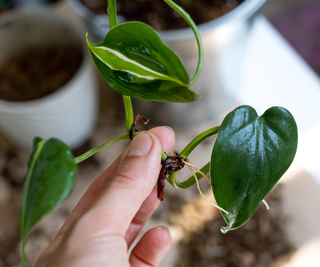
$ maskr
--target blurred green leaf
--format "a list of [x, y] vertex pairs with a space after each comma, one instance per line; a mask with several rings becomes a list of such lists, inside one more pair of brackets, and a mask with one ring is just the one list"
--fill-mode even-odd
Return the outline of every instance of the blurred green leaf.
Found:
[[179, 57], [168, 47], [163, 43], [155, 31], [147, 25], [140, 22], [128, 22], [116, 26], [109, 31], [103, 42], [97, 45], [93, 44], [87, 39], [87, 43], [92, 57], [99, 71], [113, 89], [123, 95], [138, 98], [155, 101], [166, 102], [192, 102], [198, 99], [199, 95], [188, 88], [189, 84], [189, 77]]
[[290, 112], [283, 108], [279, 107], [273, 107], [267, 110], [263, 115], [259, 117], [254, 109], [248, 106], [241, 106], [227, 115], [220, 128], [216, 142], [214, 146], [211, 158], [211, 179], [213, 191], [218, 205], [230, 213], [228, 214], [222, 213], [227, 225], [225, 231], [236, 229], [245, 223], [254, 213], [263, 199], [289, 167], [293, 160], [296, 152], [298, 138], [297, 127], [294, 119]]
[[24, 185], [20, 211], [20, 224], [22, 248], [22, 256], [24, 263], [28, 266], [24, 254], [23, 248], [27, 240], [31, 230], [40, 219], [47, 213], [55, 208], [68, 196], [72, 189], [74, 184], [76, 172], [76, 166], [72, 153], [64, 143], [56, 139], [51, 139], [47, 141], [40, 138], [34, 138], [33, 150], [28, 161], [28, 169], [25, 180]]

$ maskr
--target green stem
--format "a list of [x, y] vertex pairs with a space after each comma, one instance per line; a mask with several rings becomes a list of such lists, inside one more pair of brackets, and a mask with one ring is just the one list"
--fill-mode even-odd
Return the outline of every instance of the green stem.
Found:
[[161, 160], [164, 161], [166, 160], [167, 156], [167, 155], [162, 149], [161, 152]]
[[[207, 138], [219, 132], [220, 126], [216, 126], [216, 127], [211, 128], [204, 132], [199, 135], [190, 142], [183, 150], [180, 154], [181, 157], [186, 158], [187, 158], [192, 151], [203, 141]], [[167, 180], [172, 186], [178, 189], [186, 189], [192, 186], [196, 183], [195, 178], [192, 176], [188, 179], [185, 181], [180, 183], [177, 179], [178, 175], [178, 172], [173, 172], [168, 175]], [[209, 161], [203, 168], [199, 169], [205, 174], [209, 173], [210, 167], [210, 163]], [[196, 175], [198, 179], [199, 180], [204, 177], [199, 173], [197, 171]]]
[[192, 140], [183, 150], [180, 154], [181, 157], [187, 158], [192, 151], [203, 141], [207, 138], [219, 132], [220, 126], [217, 126], [212, 128], [202, 133]]
[[128, 135], [129, 135], [131, 127], [132, 127], [134, 119], [133, 110], [132, 105], [131, 98], [128, 96], [123, 95], [123, 100], [125, 109], [126, 121], [126, 130]]
[[179, 6], [171, 0], [163, 0], [171, 7], [185, 19], [194, 32], [198, 47], [198, 52], [199, 56], [198, 63], [196, 71], [194, 75], [191, 79], [190, 81], [190, 85], [192, 85], [197, 79], [200, 73], [203, 63], [203, 49], [200, 35], [198, 31], [197, 27], [187, 12], [185, 11]]
[[92, 149], [79, 156], [74, 159], [75, 163], [77, 164], [85, 160], [97, 152], [119, 141], [123, 140], [130, 139], [128, 135], [124, 135], [113, 139], [107, 142], [106, 143]]
[[[128, 96], [124, 96], [123, 94], [123, 100], [125, 109], [126, 119], [126, 130], [128, 135], [129, 133], [133, 123], [133, 111], [132, 107], [131, 98]], [[108, 0], [108, 7], [109, 23], [110, 29], [111, 29], [117, 25], [117, 15], [116, 4], [116, 0]]]
[[108, 7], [109, 23], [110, 29], [111, 29], [117, 25], [117, 15], [116, 4], [116, 0], [108, 0]]
[[21, 260], [24, 266], [27, 267], [32, 267], [27, 260], [24, 252], [24, 248], [25, 244], [21, 243], [21, 249], [20, 247], [21, 253], [20, 251], [21, 256]]
[[[123, 95], [123, 100], [125, 109], [126, 119], [126, 129], [128, 136], [133, 123], [133, 112], [131, 98], [128, 96]], [[108, 0], [108, 9], [109, 21], [110, 29], [111, 29], [117, 25], [117, 15], [116, 4], [116, 0]]]
[[[178, 172], [171, 172], [167, 178], [167, 181], [174, 187], [178, 189], [186, 189], [194, 185], [196, 182], [195, 178], [192, 176], [185, 181], [181, 182], [180, 183], [177, 179], [178, 175]], [[209, 173], [210, 167], [210, 162], [208, 162], [205, 166], [200, 169], [202, 173], [203, 172], [205, 174]], [[198, 179], [199, 180], [203, 178], [203, 176], [199, 173], [197, 171], [196, 175]]]

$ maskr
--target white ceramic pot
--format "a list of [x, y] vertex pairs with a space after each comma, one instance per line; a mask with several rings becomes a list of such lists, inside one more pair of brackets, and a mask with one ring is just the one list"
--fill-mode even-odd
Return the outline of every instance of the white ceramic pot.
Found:
[[83, 52], [83, 58], [80, 67], [70, 81], [57, 91], [40, 99], [22, 102], [12, 102], [0, 100], [0, 126], [2, 131], [13, 141], [18, 145], [27, 149], [31, 149], [32, 145], [32, 141], [35, 136], [39, 136], [46, 139], [53, 137], [59, 138], [63, 141], [72, 149], [76, 148], [82, 144], [89, 136], [94, 128], [97, 116], [98, 98], [97, 84], [95, 76], [94, 67], [85, 42], [85, 29], [78, 24], [52, 9], [41, 9], [37, 10], [20, 10], [1, 15], [0, 28], [0, 66], [12, 56], [22, 51], [31, 47], [41, 47], [50, 45], [67, 46], [71, 45]]

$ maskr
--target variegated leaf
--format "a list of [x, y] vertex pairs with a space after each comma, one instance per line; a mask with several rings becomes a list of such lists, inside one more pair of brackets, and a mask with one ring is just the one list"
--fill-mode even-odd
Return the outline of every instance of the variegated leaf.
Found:
[[188, 88], [189, 84], [189, 77], [180, 59], [169, 47], [164, 44], [156, 33], [151, 27], [139, 22], [129, 22], [117, 26], [110, 30], [102, 43], [96, 45], [92, 43], [87, 39], [88, 46], [93, 59], [99, 71], [113, 89], [121, 94], [137, 98], [163, 102], [189, 102], [196, 101], [200, 96]]

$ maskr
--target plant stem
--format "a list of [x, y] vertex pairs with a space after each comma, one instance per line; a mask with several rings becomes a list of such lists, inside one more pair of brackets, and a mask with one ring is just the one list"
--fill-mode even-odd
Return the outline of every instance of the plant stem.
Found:
[[[211, 128], [204, 132], [199, 135], [190, 142], [183, 150], [180, 154], [181, 157], [186, 158], [187, 158], [192, 151], [203, 141], [207, 138], [219, 132], [220, 126], [216, 126], [216, 127]], [[196, 183], [196, 181], [193, 176], [188, 179], [185, 181], [180, 183], [177, 179], [178, 175], [178, 172], [173, 172], [168, 175], [167, 180], [172, 186], [178, 189], [186, 189], [192, 186]], [[210, 162], [209, 162], [202, 168], [199, 170], [205, 174], [209, 173], [210, 166]], [[199, 180], [204, 177], [199, 173], [197, 171], [196, 175], [198, 179]]]
[[[128, 96], [123, 95], [123, 100], [125, 109], [126, 119], [126, 130], [128, 135], [129, 135], [131, 127], [132, 127], [134, 116], [133, 117], [133, 112], [131, 98]], [[110, 29], [111, 29], [117, 25], [117, 17], [116, 0], [108, 0], [108, 7], [109, 23]]]
[[24, 252], [24, 248], [25, 244], [23, 243], [21, 243], [20, 254], [21, 256], [21, 260], [24, 266], [27, 267], [33, 267], [29, 264], [28, 260], [27, 260]]
[[189, 86], [190, 85], [192, 85], [197, 79], [200, 73], [203, 63], [203, 49], [200, 35], [198, 31], [197, 27], [187, 12], [185, 11], [179, 6], [171, 0], [163, 0], [171, 7], [185, 19], [194, 32], [198, 47], [198, 54], [199, 56], [197, 68], [195, 73], [193, 77], [191, 78]]
[[[194, 185], [196, 182], [195, 178], [192, 176], [185, 181], [184, 182], [180, 182], [177, 180], [178, 174], [178, 172], [171, 172], [167, 178], [167, 181], [174, 187], [178, 189], [186, 189]], [[210, 162], [208, 162], [204, 167], [200, 169], [202, 173], [203, 172], [205, 174], [209, 173], [210, 167]], [[197, 171], [196, 175], [198, 179], [199, 180], [204, 177], [199, 173]]]
[[126, 129], [128, 136], [130, 133], [130, 131], [133, 124], [134, 118], [132, 105], [131, 98], [128, 96], [122, 95], [123, 99], [125, 111], [126, 119]]
[[166, 160], [167, 156], [167, 155], [162, 149], [161, 152], [161, 160], [164, 161]]
[[219, 132], [220, 126], [217, 126], [212, 128], [202, 133], [192, 140], [183, 150], [180, 154], [181, 157], [187, 158], [192, 151], [203, 141], [207, 138]]
[[117, 25], [117, 13], [116, 4], [116, 0], [108, 0], [108, 7], [109, 23], [110, 29], [111, 29]]
[[74, 159], [75, 163], [77, 164], [85, 160], [96, 153], [97, 152], [119, 141], [124, 140], [130, 139], [128, 135], [124, 135], [117, 137], [107, 142], [106, 143], [92, 149], [79, 156]]

